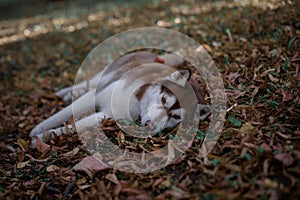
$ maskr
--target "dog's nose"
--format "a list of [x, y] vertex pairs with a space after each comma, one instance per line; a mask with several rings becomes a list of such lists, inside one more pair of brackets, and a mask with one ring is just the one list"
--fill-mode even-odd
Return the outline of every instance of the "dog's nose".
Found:
[[148, 120], [144, 123], [145, 126], [149, 126], [147, 125], [152, 121]]
[[152, 126], [151, 120], [147, 120], [145, 123], [145, 126], [150, 127], [148, 128], [153, 129], [153, 124]]

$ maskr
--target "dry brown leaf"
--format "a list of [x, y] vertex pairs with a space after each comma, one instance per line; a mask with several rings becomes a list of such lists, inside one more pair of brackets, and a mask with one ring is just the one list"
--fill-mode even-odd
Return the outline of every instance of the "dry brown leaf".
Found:
[[236, 73], [230, 73], [228, 76], [228, 81], [229, 83], [233, 83], [240, 75], [237, 71]]
[[279, 79], [275, 78], [272, 74], [268, 74], [269, 79], [273, 82], [275, 82], [275, 83], [279, 81]]
[[264, 65], [262, 64], [257, 67], [253, 69], [255, 70], [252, 71], [254, 71], [253, 80], [256, 79], [257, 75], [257, 74], [259, 71]]
[[105, 178], [118, 185], [119, 184], [121, 183], [119, 181], [115, 174], [107, 174]]
[[24, 149], [27, 149], [29, 146], [29, 142], [28, 142], [21, 138], [19, 138], [18, 141], [20, 143]]
[[212, 48], [207, 44], [204, 44], [203, 46], [206, 51], [211, 52], [212, 52]]
[[29, 164], [30, 162], [31, 161], [27, 161], [25, 162], [21, 162], [17, 164], [17, 168], [19, 169], [23, 168]]
[[85, 185], [81, 185], [77, 186], [79, 189], [84, 190], [92, 186], [90, 185], [92, 184], [89, 184]]
[[282, 102], [285, 102], [293, 99], [294, 98], [292, 94], [288, 92], [286, 92], [281, 88], [280, 90], [283, 96]]
[[77, 147], [72, 150], [66, 153], [62, 154], [63, 156], [67, 157], [71, 157], [77, 154], [78, 153], [80, 149]]
[[168, 144], [168, 155], [167, 159], [166, 164], [170, 164], [173, 160], [175, 157], [175, 152], [174, 145], [173, 141], [170, 141]]
[[97, 172], [102, 171], [109, 168], [109, 166], [105, 163], [98, 159], [94, 156], [87, 156], [72, 168], [76, 171], [84, 171], [90, 178], [94, 178], [93, 177]]
[[[153, 151], [152, 150], [153, 155], [157, 158], [161, 158], [165, 156], [165, 151], [161, 148], [157, 148], [157, 150]], [[155, 146], [154, 148], [156, 148]]]
[[261, 146], [261, 148], [265, 151], [271, 151], [272, 150], [270, 146], [265, 143], [264, 142]]
[[269, 69], [263, 72], [260, 76], [263, 77], [269, 74], [269, 72], [272, 72], [276, 70], [273, 68], [271, 69]]
[[255, 87], [255, 88], [251, 94], [251, 96], [250, 94], [251, 98], [255, 98], [254, 97], [257, 93], [259, 89], [259, 87]]
[[48, 172], [58, 171], [60, 168], [58, 166], [54, 165], [51, 165], [47, 167], [46, 170]]
[[173, 196], [173, 197], [177, 199], [182, 198], [188, 198], [186, 197], [190, 196], [190, 194], [180, 188], [173, 185], [172, 185], [171, 189], [173, 190], [167, 192]]
[[279, 153], [281, 154], [277, 154], [273, 157], [276, 157], [274, 158], [282, 162], [284, 165], [289, 166], [292, 164], [293, 164], [294, 160], [294, 159], [290, 154], [286, 153]]
[[165, 179], [165, 180], [161, 182], [161, 185], [165, 187], [169, 187], [171, 184], [169, 178]]
[[217, 41], [213, 41], [212, 44], [213, 46], [217, 48], [221, 46], [222, 44], [222, 43]]
[[266, 186], [276, 188], [278, 186], [278, 182], [272, 180], [268, 178], [267, 177], [264, 181], [264, 183]]
[[75, 182], [76, 184], [77, 185], [81, 185], [87, 182], [87, 178], [85, 177], [83, 177], [79, 179]]
[[240, 127], [240, 132], [243, 134], [252, 132], [254, 129], [254, 128], [251, 124], [247, 122], [248, 123], [243, 124], [241, 128]]
[[36, 138], [36, 147], [35, 147], [39, 152], [44, 153], [51, 149], [50, 145], [47, 144], [42, 141], [37, 137]]
[[31, 186], [35, 184], [36, 184], [36, 180], [32, 179], [31, 180], [24, 182], [22, 185], [26, 187]]

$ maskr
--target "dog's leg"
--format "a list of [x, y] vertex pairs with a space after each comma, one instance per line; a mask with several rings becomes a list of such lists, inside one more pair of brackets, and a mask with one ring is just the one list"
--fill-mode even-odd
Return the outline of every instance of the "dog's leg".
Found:
[[[76, 131], [79, 133], [89, 128], [91, 128], [95, 127], [104, 119], [109, 117], [109, 116], [102, 112], [98, 112], [94, 114], [93, 114], [82, 119], [76, 122], [75, 121]], [[67, 127], [60, 127], [55, 129], [51, 129], [43, 133], [42, 133], [35, 135], [35, 137], [39, 137], [39, 139], [43, 141], [47, 141], [51, 139], [53, 136], [53, 134], [57, 135], [66, 134], [67, 132], [67, 128], [72, 131], [73, 128], [72, 125], [67, 125]], [[36, 141], [34, 138], [32, 141], [32, 146], [35, 146], [36, 142]]]
[[100, 73], [98, 74], [92, 78], [90, 80], [81, 82], [73, 86], [67, 87], [60, 90], [56, 93], [56, 95], [63, 99], [66, 103], [67, 102], [72, 99], [73, 95], [76, 98], [83, 95], [84, 94], [91, 90], [95, 89], [97, 86], [98, 81], [101, 76], [102, 73]]
[[95, 97], [95, 90], [87, 93], [73, 102], [74, 103], [70, 105], [65, 108], [39, 124], [31, 131], [30, 136], [33, 137], [37, 135], [54, 127], [62, 126], [63, 122], [63, 121], [67, 121], [72, 115], [74, 109], [74, 115], [77, 115], [74, 117], [78, 117], [85, 113], [89, 112], [90, 111], [94, 108], [95, 108], [95, 101], [94, 103]]

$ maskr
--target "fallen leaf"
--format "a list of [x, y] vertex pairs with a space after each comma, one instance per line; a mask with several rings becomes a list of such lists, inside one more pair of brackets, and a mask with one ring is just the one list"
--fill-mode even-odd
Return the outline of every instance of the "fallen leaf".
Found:
[[172, 184], [171, 190], [167, 192], [173, 196], [173, 198], [177, 198], [179, 199], [183, 198], [187, 198], [191, 195], [187, 192], [186, 192], [180, 188], [173, 185]]
[[164, 151], [162, 148], [157, 148], [157, 150], [155, 150], [152, 152], [154, 156], [154, 157], [159, 158], [161, 158], [165, 156], [165, 152]]
[[32, 185], [36, 184], [36, 180], [32, 179], [31, 180], [24, 182], [23, 181], [23, 186], [28, 187], [28, 186], [32, 186]]
[[35, 148], [40, 152], [44, 153], [46, 152], [51, 148], [50, 145], [47, 144], [42, 141], [37, 137], [36, 138], [36, 146]]
[[131, 186], [132, 187], [127, 187], [123, 188], [122, 186], [122, 191], [120, 192], [125, 193], [126, 193], [133, 196], [134, 194], [134, 199], [150, 200], [151, 199], [148, 194], [148, 193], [144, 191], [139, 188], [135, 188]]
[[278, 186], [278, 182], [272, 180], [268, 178], [267, 177], [264, 181], [264, 184], [269, 187], [276, 188]]
[[298, 150], [294, 150], [293, 152], [296, 157], [296, 158], [300, 160], [300, 151]]
[[168, 178], [166, 179], [165, 180], [161, 182], [161, 185], [165, 187], [169, 187], [171, 184], [169, 179]]
[[105, 178], [118, 185], [119, 184], [121, 183], [119, 181], [115, 174], [107, 174]]
[[229, 83], [233, 83], [240, 75], [237, 71], [236, 73], [230, 73], [228, 76], [228, 81]]
[[271, 74], [268, 74], [269, 79], [273, 82], [278, 82], [280, 80], [276, 78]]
[[279, 57], [279, 53], [277, 49], [274, 49], [270, 51], [269, 54], [273, 57]]
[[77, 186], [81, 185], [87, 182], [87, 178], [85, 177], [83, 177], [79, 179], [75, 182]]
[[47, 172], [51, 172], [56, 171], [60, 169], [58, 166], [54, 165], [51, 165], [47, 167], [46, 170]]
[[175, 152], [174, 145], [173, 141], [170, 141], [168, 144], [168, 157], [166, 162], [167, 166], [169, 164], [174, 160], [175, 156]]
[[72, 150], [66, 153], [62, 154], [63, 156], [67, 157], [71, 157], [75, 155], [79, 152], [79, 148], [77, 147]]
[[76, 171], [84, 171], [90, 178], [94, 178], [93, 177], [97, 172], [102, 171], [109, 168], [109, 166], [105, 163], [98, 159], [94, 156], [87, 156], [72, 168]]
[[30, 161], [25, 161], [27, 162], [21, 162], [17, 164], [17, 168], [20, 169], [28, 165]]
[[221, 46], [222, 44], [222, 43], [217, 41], [213, 41], [212, 44], [213, 46], [217, 48]]
[[270, 146], [269, 147], [266, 143], [262, 143], [264, 144], [261, 144], [261, 148], [265, 151], [271, 151], [272, 150]]
[[240, 127], [240, 132], [243, 134], [251, 132], [255, 129], [254, 128], [251, 124], [247, 122], [248, 123], [243, 124], [241, 128]]
[[207, 44], [204, 44], [203, 46], [206, 51], [211, 52], [212, 52], [212, 48]]
[[29, 145], [29, 142], [28, 142], [21, 138], [19, 138], [18, 141], [22, 146], [24, 149], [27, 149]]
[[285, 92], [282, 88], [280, 89], [283, 96], [283, 98], [282, 102], [285, 102], [293, 99], [294, 98], [292, 94], [287, 92]]
[[265, 65], [262, 64], [258, 66], [259, 67], [254, 68], [253, 73], [254, 71], [253, 80], [256, 79], [257, 75], [258, 76], [257, 72], [258, 73], [260, 69]]
[[243, 145], [250, 148], [255, 148], [257, 146], [251, 143], [244, 142]]
[[251, 94], [251, 96], [250, 94], [251, 98], [254, 98], [257, 93], [259, 89], [259, 87], [255, 87], [255, 88]]
[[21, 151], [17, 153], [18, 161], [21, 162], [23, 161], [25, 157], [25, 153], [22, 151]]
[[92, 186], [90, 185], [92, 184], [89, 184], [85, 185], [81, 185], [77, 186], [79, 189], [84, 190]]
[[294, 160], [294, 159], [290, 154], [286, 153], [279, 153], [281, 154], [277, 154], [273, 157], [276, 157], [274, 158], [282, 162], [284, 165], [289, 166], [292, 164], [293, 164]]

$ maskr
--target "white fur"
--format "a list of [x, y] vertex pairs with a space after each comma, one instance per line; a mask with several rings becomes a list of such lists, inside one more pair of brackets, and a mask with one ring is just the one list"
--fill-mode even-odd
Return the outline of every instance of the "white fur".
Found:
[[[72, 87], [68, 87], [60, 91], [56, 94], [68, 102], [73, 96], [80, 96], [73, 103], [39, 124], [31, 131], [30, 136], [33, 137], [33, 146], [35, 143], [35, 137], [46, 140], [43, 136], [45, 132], [49, 134], [54, 133], [58, 135], [66, 132], [66, 127], [59, 127], [72, 116], [73, 113], [77, 117], [81, 117], [94, 109], [95, 104], [98, 110], [95, 114], [85, 116], [76, 122], [76, 131], [81, 132], [88, 128], [96, 125], [105, 118], [112, 117], [116, 120], [123, 119], [135, 121], [140, 115], [142, 125], [148, 126], [154, 134], [168, 127], [173, 127], [180, 122], [183, 118], [185, 110], [181, 108], [171, 109], [177, 100], [174, 94], [168, 92], [164, 92], [163, 86], [154, 81], [158, 81], [167, 80], [182, 87], [188, 81], [189, 73], [187, 70], [176, 71], [169, 73], [162, 77], [156, 78], [155, 74], [151, 74], [151, 69], [157, 66], [162, 67], [162, 64], [154, 62], [156, 55], [148, 52], [138, 52], [125, 55], [111, 64], [106, 72], [101, 72], [90, 80], [78, 84]], [[184, 59], [173, 54], [167, 54], [159, 57], [159, 59], [164, 60], [164, 64], [173, 67], [180, 65]], [[141, 74], [138, 70], [127, 75], [126, 72], [141, 65], [145, 66], [147, 76], [144, 80], [140, 78]], [[142, 85], [148, 84], [147, 79], [154, 82], [142, 93], [140, 100], [136, 95]], [[208, 109], [209, 106], [202, 105], [201, 108]], [[100, 83], [97, 82], [101, 76]], [[67, 126], [71, 129], [70, 125]], [[128, 102], [123, 101], [128, 100]]]

